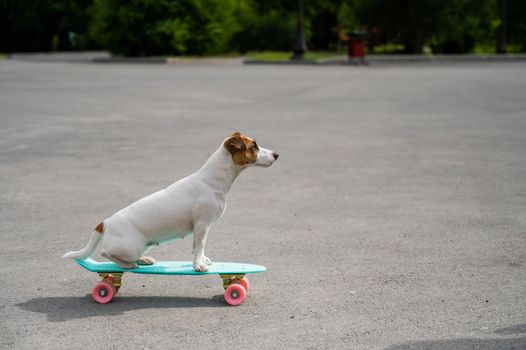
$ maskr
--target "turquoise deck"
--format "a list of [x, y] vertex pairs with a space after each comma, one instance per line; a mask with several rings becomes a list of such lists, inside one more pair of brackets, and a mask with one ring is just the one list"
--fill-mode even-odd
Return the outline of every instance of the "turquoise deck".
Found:
[[113, 262], [100, 262], [90, 259], [76, 261], [79, 265], [88, 270], [94, 272], [128, 272], [142, 274], [177, 275], [199, 275], [222, 274], [242, 274], [259, 273], [267, 270], [264, 266], [249, 264], [226, 262], [214, 262], [209, 266], [209, 270], [205, 272], [198, 272], [194, 271], [192, 262], [163, 261], [159, 261], [152, 265], [141, 265], [134, 269], [123, 269]]

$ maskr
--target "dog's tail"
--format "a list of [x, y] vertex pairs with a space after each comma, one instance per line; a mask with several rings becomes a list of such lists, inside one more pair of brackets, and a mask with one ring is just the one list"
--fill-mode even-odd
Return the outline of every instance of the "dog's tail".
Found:
[[85, 259], [92, 255], [104, 233], [104, 224], [100, 223], [95, 229], [92, 233], [86, 246], [82, 249], [78, 251], [73, 251], [69, 252], [62, 256], [62, 258]]

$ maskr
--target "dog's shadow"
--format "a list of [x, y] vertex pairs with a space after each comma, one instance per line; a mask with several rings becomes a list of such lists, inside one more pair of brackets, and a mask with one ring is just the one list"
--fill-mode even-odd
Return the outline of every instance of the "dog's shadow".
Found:
[[47, 314], [47, 320], [51, 322], [62, 322], [74, 319], [80, 319], [101, 316], [120, 315], [130, 311], [144, 309], [156, 309], [206, 307], [227, 307], [222, 295], [217, 295], [210, 298], [206, 298], [153, 296], [131, 297], [118, 297], [109, 303], [103, 305], [95, 303], [89, 293], [83, 297], [44, 297], [31, 299], [23, 303], [16, 304], [18, 307], [24, 310], [39, 313]]

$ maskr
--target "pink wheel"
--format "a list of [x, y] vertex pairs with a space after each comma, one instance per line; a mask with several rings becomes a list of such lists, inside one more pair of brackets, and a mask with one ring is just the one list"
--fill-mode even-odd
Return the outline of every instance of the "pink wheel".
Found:
[[114, 286], [107, 282], [103, 281], [98, 283], [95, 287], [92, 292], [92, 296], [95, 301], [100, 304], [104, 304], [108, 303], [112, 300], [116, 290]]
[[243, 286], [243, 285], [235, 283], [228, 286], [226, 290], [224, 295], [225, 299], [226, 302], [230, 305], [236, 306], [241, 304], [245, 298], [246, 296], [246, 290]]
[[248, 279], [245, 275], [240, 281], [239, 279], [239, 284], [240, 284], [246, 289], [244, 290], [248, 292], [250, 284]]

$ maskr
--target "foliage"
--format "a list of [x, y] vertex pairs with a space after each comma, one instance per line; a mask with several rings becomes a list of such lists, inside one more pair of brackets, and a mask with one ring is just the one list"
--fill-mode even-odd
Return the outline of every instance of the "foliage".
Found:
[[129, 56], [139, 56], [147, 53], [153, 55], [163, 53], [167, 43], [171, 44], [172, 53], [177, 53], [177, 49], [184, 52], [186, 48], [184, 39], [189, 36], [190, 29], [183, 16], [184, 12], [181, 3], [160, 0], [156, 1], [134, 0], [130, 1], [120, 0], [95, 0], [91, 11], [93, 18], [90, 28], [90, 34], [101, 46], [116, 54], [121, 54]]
[[178, 1], [168, 0], [95, 0], [92, 10], [93, 18], [90, 32], [95, 40], [114, 53], [132, 56], [147, 55], [186, 54], [216, 54], [228, 51], [232, 46], [232, 38], [243, 29], [242, 18], [253, 17], [253, 10], [249, 1], [228, 0], [182, 0]]
[[507, 0], [507, 19], [508, 17], [507, 30], [509, 43], [517, 45], [518, 49], [522, 51], [526, 51], [526, 1], [522, 0]]
[[0, 51], [9, 52], [64, 50], [84, 50], [94, 48], [95, 44], [87, 34], [87, 29], [90, 18], [86, 10], [91, 4], [92, 0], [0, 0]]
[[370, 31], [379, 30], [381, 34], [380, 41], [403, 44], [405, 53], [421, 53], [423, 46], [427, 44], [432, 46], [434, 52], [455, 53], [468, 52], [472, 50], [476, 41], [485, 41], [494, 36], [491, 20], [495, 17], [495, 0], [369, 0], [361, 2], [359, 17]]
[[[291, 49], [291, 43], [294, 43], [296, 26], [296, 18], [287, 13], [281, 13], [275, 10], [270, 10], [269, 12], [259, 15], [255, 13], [240, 19], [243, 30], [238, 32], [235, 36], [233, 42], [233, 48], [242, 53], [251, 50], [282, 50], [286, 51]], [[309, 34], [307, 29], [306, 37], [308, 38]]]
[[[97, 45], [114, 53], [131, 56], [152, 55], [203, 55], [233, 52], [291, 50], [295, 41], [298, 1], [268, 0], [0, 0], [0, 52], [25, 51], [74, 50], [97, 48]], [[526, 50], [526, 1], [521, 0], [305, 0], [305, 36], [310, 50], [334, 50], [338, 45], [338, 32], [367, 29], [370, 52], [382, 52], [388, 47], [408, 53], [421, 53], [424, 47], [431, 47], [434, 53], [462, 53], [479, 51], [483, 47], [496, 47], [501, 21], [501, 5], [507, 3], [506, 28], [508, 46], [514, 50]]]

